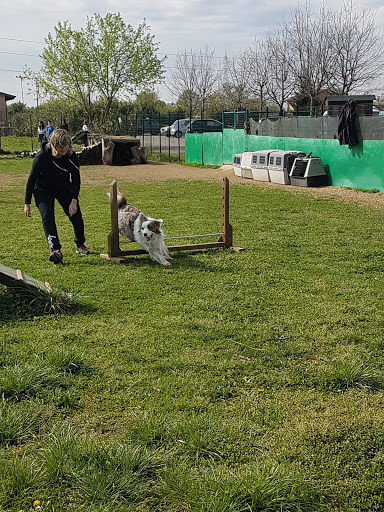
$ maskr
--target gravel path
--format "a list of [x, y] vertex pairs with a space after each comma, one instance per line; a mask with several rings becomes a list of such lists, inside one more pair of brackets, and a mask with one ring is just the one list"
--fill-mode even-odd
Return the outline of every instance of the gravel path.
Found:
[[261, 182], [235, 176], [231, 165], [225, 165], [217, 169], [212, 169], [192, 167], [171, 163], [150, 162], [149, 164], [132, 166], [93, 166], [82, 169], [82, 184], [99, 185], [104, 184], [108, 186], [113, 179], [136, 182], [145, 181], [159, 181], [183, 179], [192, 181], [197, 180], [216, 182], [221, 181], [223, 176], [227, 176], [232, 184], [240, 184], [245, 186], [275, 189], [282, 189], [293, 194], [308, 194], [317, 197], [331, 197], [338, 200], [352, 202], [380, 209], [384, 207], [384, 193], [369, 193], [360, 191], [338, 188], [332, 186], [308, 188], [287, 186], [266, 182]]
[[[90, 166], [81, 168], [82, 185], [94, 186], [105, 185], [107, 188], [113, 179], [136, 182], [145, 181], [157, 181], [176, 180], [180, 179], [194, 181], [196, 180], [218, 182], [225, 176], [229, 178], [230, 184], [272, 189], [280, 189], [293, 194], [307, 194], [317, 197], [331, 197], [337, 200], [352, 202], [379, 209], [384, 209], [384, 193], [369, 193], [361, 191], [338, 188], [332, 186], [308, 188], [286, 186], [267, 182], [260, 182], [235, 176], [231, 165], [225, 165], [217, 169], [192, 167], [173, 163], [151, 162], [145, 165], [119, 166]], [[25, 185], [28, 176], [21, 174], [5, 174], [1, 175], [0, 186], [1, 193], [21, 184]]]

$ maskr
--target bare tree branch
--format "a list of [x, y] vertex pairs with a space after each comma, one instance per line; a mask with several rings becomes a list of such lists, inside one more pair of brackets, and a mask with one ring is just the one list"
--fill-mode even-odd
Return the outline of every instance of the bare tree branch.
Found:
[[335, 49], [335, 66], [333, 70], [333, 85], [340, 94], [348, 94], [353, 90], [371, 85], [383, 76], [383, 59], [382, 55], [383, 45], [383, 35], [375, 28], [375, 12], [367, 6], [357, 7], [354, 0], [345, 0], [340, 8], [339, 12], [335, 12], [332, 22], [334, 28], [332, 36], [332, 45]]

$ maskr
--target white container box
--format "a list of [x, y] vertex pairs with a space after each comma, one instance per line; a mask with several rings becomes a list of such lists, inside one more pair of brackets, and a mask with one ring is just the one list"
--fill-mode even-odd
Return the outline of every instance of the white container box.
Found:
[[241, 169], [242, 177], [245, 178], [252, 179], [253, 177], [252, 175], [251, 164], [253, 152], [245, 152], [242, 154], [241, 165]]
[[278, 150], [259, 150], [261, 151], [256, 151], [252, 153], [251, 168], [252, 178], [257, 181], [270, 181], [268, 166], [269, 158], [271, 154]]
[[274, 183], [289, 185], [290, 181], [289, 175], [291, 170], [294, 163], [295, 158], [300, 157], [304, 157], [306, 153], [295, 151], [276, 151], [270, 155], [269, 160], [268, 166], [270, 181]]
[[237, 176], [241, 177], [242, 175], [241, 168], [241, 164], [242, 154], [235, 154], [233, 160], [233, 164], [234, 174]]

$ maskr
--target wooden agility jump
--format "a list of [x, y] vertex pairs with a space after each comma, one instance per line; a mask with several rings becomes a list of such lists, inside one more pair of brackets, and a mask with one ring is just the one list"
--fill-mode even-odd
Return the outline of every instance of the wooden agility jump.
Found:
[[[230, 248], [239, 252], [241, 249], [232, 246], [232, 227], [229, 221], [229, 181], [227, 177], [223, 177], [222, 181], [221, 198], [221, 233], [216, 233], [197, 235], [180, 236], [167, 238], [164, 240], [172, 240], [216, 236], [220, 236], [216, 242], [200, 243], [183, 245], [167, 246], [169, 252], [178, 251], [182, 251], [199, 250], [213, 248]], [[108, 254], [100, 254], [101, 257], [110, 261], [121, 264], [124, 260], [123, 256], [146, 254], [146, 251], [141, 249], [121, 250], [120, 243], [132, 243], [130, 242], [120, 242], [119, 238], [118, 219], [117, 192], [117, 182], [115, 179], [110, 185], [111, 230], [108, 236]]]

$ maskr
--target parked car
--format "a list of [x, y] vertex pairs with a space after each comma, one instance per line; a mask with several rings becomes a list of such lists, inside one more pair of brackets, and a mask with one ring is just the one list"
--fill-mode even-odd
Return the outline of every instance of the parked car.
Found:
[[190, 123], [190, 119], [179, 119], [181, 120], [177, 120], [171, 125], [170, 130], [170, 135], [179, 138], [187, 132], [188, 127]]
[[155, 135], [159, 135], [160, 131], [160, 124], [158, 121], [147, 118], [142, 120], [138, 119], [137, 121], [136, 128], [136, 135], [150, 134]]
[[218, 121], [209, 119], [197, 120], [192, 120], [188, 127], [187, 133], [196, 133], [217, 132], [222, 132], [222, 123]]
[[171, 126], [163, 126], [162, 128], [161, 126], [160, 133], [163, 137], [164, 136], [170, 137], [170, 132]]

